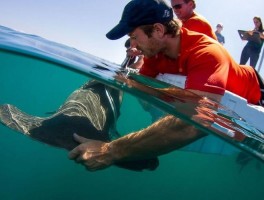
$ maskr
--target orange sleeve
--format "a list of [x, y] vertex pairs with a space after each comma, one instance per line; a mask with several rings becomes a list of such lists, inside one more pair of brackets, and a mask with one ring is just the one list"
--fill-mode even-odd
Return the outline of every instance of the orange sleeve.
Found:
[[157, 59], [155, 58], [148, 58], [144, 57], [144, 63], [142, 67], [140, 69], [139, 73], [143, 75], [155, 78], [159, 73], [160, 72], [156, 70], [157, 63]]

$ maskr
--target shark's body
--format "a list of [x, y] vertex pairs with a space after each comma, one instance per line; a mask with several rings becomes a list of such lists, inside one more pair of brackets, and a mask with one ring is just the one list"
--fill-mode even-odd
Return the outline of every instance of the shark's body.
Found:
[[[99, 140], [107, 142], [114, 138], [118, 137], [115, 127], [117, 118], [118, 118], [122, 95], [120, 91], [109, 87], [96, 81], [90, 81], [80, 88], [74, 91], [68, 98], [64, 104], [60, 107], [56, 113], [49, 117], [43, 118], [29, 115], [21, 111], [13, 105], [8, 104], [0, 105], [0, 121], [8, 127], [32, 138], [53, 146], [70, 150], [77, 146], [77, 142], [73, 140], [73, 132], [86, 138]], [[116, 163], [117, 166], [138, 171], [145, 169], [154, 170], [158, 165], [158, 161], [157, 157], [152, 159]]]

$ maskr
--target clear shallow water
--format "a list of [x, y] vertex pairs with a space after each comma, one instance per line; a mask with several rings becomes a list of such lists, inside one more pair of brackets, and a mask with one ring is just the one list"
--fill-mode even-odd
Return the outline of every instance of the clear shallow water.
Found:
[[[0, 150], [1, 154], [0, 173], [0, 199], [100, 199], [111, 199], [115, 200], [124, 199], [151, 199], [155, 200], [164, 199], [263, 199], [264, 171], [264, 165], [254, 158], [243, 166], [236, 163], [237, 154], [227, 155], [204, 154], [195, 152], [177, 151], [160, 157], [160, 165], [156, 171], [135, 172], [113, 167], [92, 173], [85, 170], [83, 166], [77, 164], [67, 158], [67, 151], [49, 146], [30, 139], [0, 124]], [[53, 112], [63, 103], [70, 93], [87, 81], [86, 76], [70, 71], [48, 62], [22, 57], [15, 57], [1, 52], [0, 57], [0, 104], [7, 103], [13, 104], [31, 115], [48, 116], [47, 112]], [[144, 112], [137, 99], [129, 94], [125, 94], [121, 110], [121, 115], [118, 121], [118, 131], [123, 134], [145, 127], [151, 123], [151, 118], [149, 114]]]

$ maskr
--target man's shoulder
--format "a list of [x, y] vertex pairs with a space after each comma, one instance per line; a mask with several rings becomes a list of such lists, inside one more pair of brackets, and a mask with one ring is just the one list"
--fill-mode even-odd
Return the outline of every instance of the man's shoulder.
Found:
[[208, 20], [203, 16], [199, 14], [195, 13], [186, 21], [186, 24], [194, 24], [192, 25], [196, 24], [194, 25], [206, 26], [211, 27], [211, 26]]
[[210, 24], [203, 16], [196, 13], [194, 15], [185, 22], [183, 23], [183, 27], [184, 27], [190, 30], [202, 33], [207, 35], [212, 38], [216, 40], [217, 38]]
[[207, 26], [211, 27], [209, 23], [204, 17], [200, 15], [196, 15], [196, 16], [191, 17], [188, 21], [192, 23], [198, 24], [203, 26]]

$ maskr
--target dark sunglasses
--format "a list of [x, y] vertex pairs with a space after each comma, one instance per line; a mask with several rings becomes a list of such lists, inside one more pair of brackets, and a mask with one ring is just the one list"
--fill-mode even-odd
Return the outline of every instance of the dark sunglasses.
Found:
[[180, 4], [176, 4], [172, 6], [174, 9], [181, 9], [183, 4], [184, 4], [186, 3], [182, 3]]

